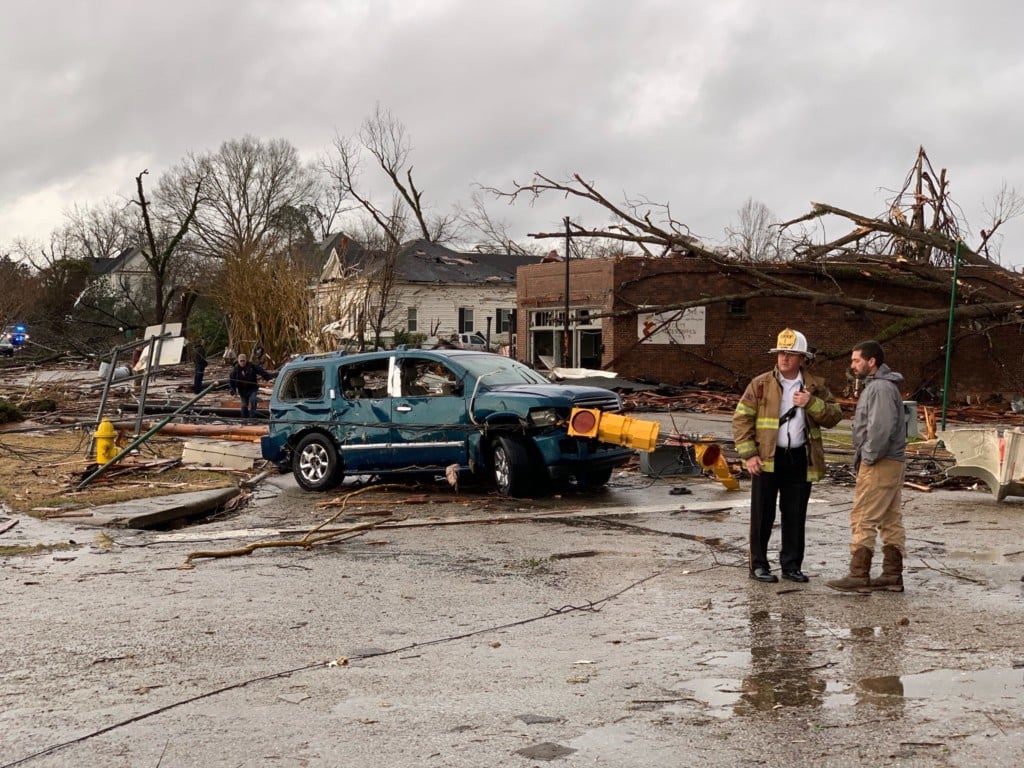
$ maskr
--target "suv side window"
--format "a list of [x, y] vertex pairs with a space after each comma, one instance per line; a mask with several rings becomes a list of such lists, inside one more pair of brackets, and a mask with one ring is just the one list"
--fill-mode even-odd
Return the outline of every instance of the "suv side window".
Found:
[[457, 381], [455, 374], [442, 363], [434, 360], [412, 357], [407, 357], [402, 362], [402, 395], [410, 397], [428, 397], [452, 394]]
[[322, 400], [324, 396], [324, 373], [322, 368], [315, 368], [299, 369], [291, 372], [286, 381], [282, 383], [279, 392], [280, 399], [287, 401], [314, 400]]
[[379, 399], [387, 396], [388, 366], [387, 359], [363, 364], [341, 367], [339, 373], [340, 389], [344, 398], [349, 400], [362, 399]]

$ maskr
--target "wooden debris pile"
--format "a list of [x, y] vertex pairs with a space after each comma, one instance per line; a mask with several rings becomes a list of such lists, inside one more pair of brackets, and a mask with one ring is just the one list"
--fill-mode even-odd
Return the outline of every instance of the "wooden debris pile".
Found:
[[[659, 390], [620, 392], [625, 411], [669, 412], [673, 411], [724, 414], [732, 414], [740, 396], [735, 393], [707, 390], [680, 388], [674, 391]], [[965, 424], [996, 424], [1011, 426], [1024, 426], [1024, 411], [1016, 411], [1007, 403], [993, 401], [947, 407], [947, 421]], [[941, 405], [927, 405], [918, 403], [918, 421], [933, 438], [934, 424], [941, 414]], [[837, 397], [836, 399], [846, 418], [853, 418], [857, 399]]]
[[702, 390], [679, 390], [678, 392], [668, 393], [653, 391], [641, 391], [621, 393], [625, 411], [675, 411], [709, 413], [731, 413], [735, 408], [738, 398], [735, 394]]
[[[951, 453], [944, 449], [939, 441], [933, 440], [908, 443], [904, 487], [924, 492], [940, 488], [951, 490], [970, 489], [976, 486], [977, 481], [971, 478], [946, 476], [946, 471], [955, 465], [955, 459]], [[826, 468], [826, 475], [832, 483], [839, 485], [854, 486], [856, 479], [852, 464], [844, 462], [830, 462]]]

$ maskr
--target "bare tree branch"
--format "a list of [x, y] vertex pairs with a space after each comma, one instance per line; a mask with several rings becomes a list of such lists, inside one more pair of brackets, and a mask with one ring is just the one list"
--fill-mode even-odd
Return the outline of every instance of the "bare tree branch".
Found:
[[423, 201], [423, 191], [416, 186], [409, 161], [411, 146], [404, 125], [387, 110], [378, 105], [373, 115], [364, 121], [356, 137], [335, 136], [334, 155], [321, 161], [321, 166], [338, 187], [342, 197], [353, 199], [385, 232], [394, 244], [400, 243], [397, 232], [388, 232], [388, 222], [393, 218], [394, 204], [389, 213], [376, 203], [361, 173], [363, 151], [368, 153], [383, 173], [390, 187], [402, 203], [402, 221], [408, 215], [414, 219], [423, 239], [432, 242], [445, 242], [455, 237], [458, 231], [458, 218], [455, 213], [430, 217]]
[[173, 232], [157, 232], [150, 214], [151, 205], [146, 198], [143, 183], [143, 176], [149, 173], [144, 169], [136, 178], [138, 198], [132, 202], [140, 209], [146, 246], [142, 251], [142, 255], [148, 265], [152, 282], [154, 310], [152, 325], [166, 322], [172, 304], [184, 287], [175, 283], [174, 276], [185, 271], [179, 263], [186, 257], [180, 247], [194, 219], [201, 200], [202, 179], [195, 180], [192, 196], [183, 219]]

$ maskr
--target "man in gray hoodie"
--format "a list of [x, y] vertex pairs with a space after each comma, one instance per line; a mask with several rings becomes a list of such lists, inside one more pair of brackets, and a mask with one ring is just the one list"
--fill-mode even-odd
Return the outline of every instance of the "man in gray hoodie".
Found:
[[[853, 424], [854, 467], [857, 474], [853, 505], [850, 514], [851, 536], [851, 561], [848, 576], [825, 583], [833, 589], [850, 592], [881, 590], [899, 592], [904, 590], [902, 575], [906, 536], [902, 520], [901, 497], [905, 466], [906, 429], [900, 385], [904, 377], [888, 367], [881, 344], [872, 340], [854, 345], [851, 356], [851, 368], [855, 376], [864, 380], [864, 386], [857, 403]], [[871, 564], [875, 545], [876, 534], [881, 537], [883, 558], [882, 573], [879, 578], [870, 579]]]

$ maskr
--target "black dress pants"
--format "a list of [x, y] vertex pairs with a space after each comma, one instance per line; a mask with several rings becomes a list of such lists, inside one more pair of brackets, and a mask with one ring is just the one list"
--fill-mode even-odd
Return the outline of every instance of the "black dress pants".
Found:
[[767, 550], [776, 516], [776, 504], [781, 515], [781, 535], [780, 566], [783, 571], [801, 570], [804, 553], [806, 513], [811, 490], [811, 483], [807, 481], [807, 446], [791, 449], [776, 448], [773, 472], [763, 472], [752, 477], [749, 566], [752, 571], [757, 568], [769, 569]]

